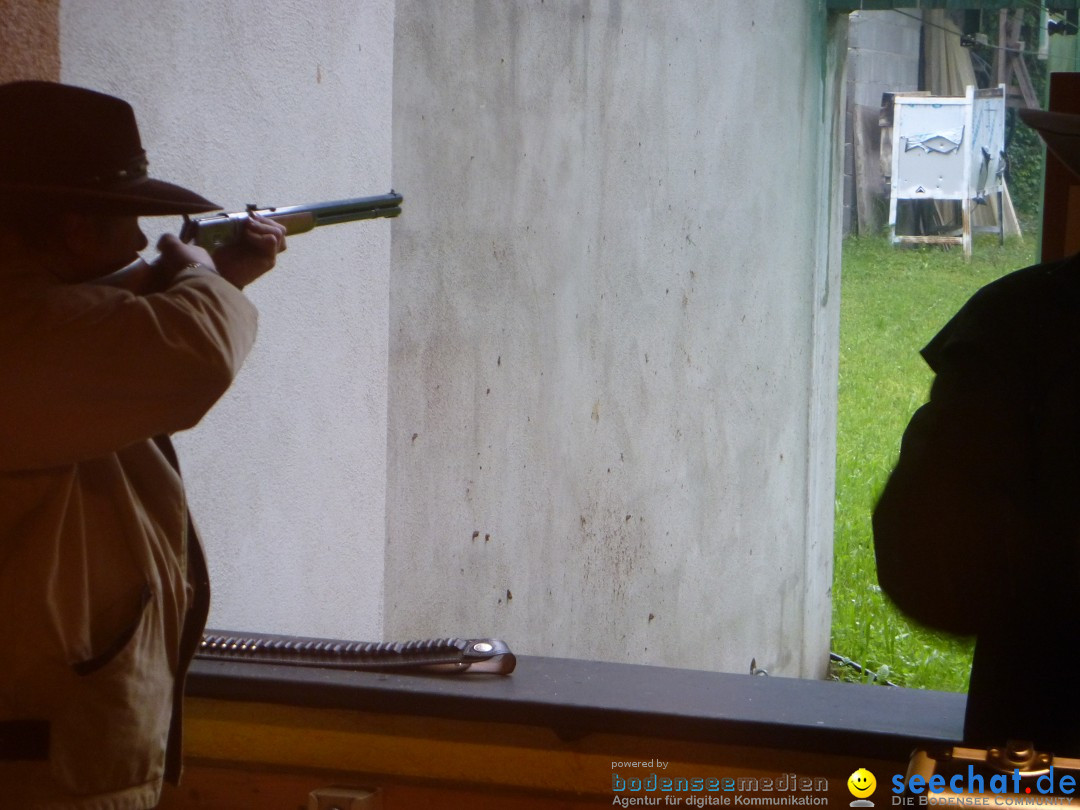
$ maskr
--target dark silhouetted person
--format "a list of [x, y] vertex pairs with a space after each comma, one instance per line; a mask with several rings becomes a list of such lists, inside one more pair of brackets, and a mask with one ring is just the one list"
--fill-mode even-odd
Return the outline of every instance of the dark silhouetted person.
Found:
[[[1010, 740], [1032, 741], [1038, 749], [1065, 756], [1080, 756], [1080, 256], [1018, 270], [978, 290], [921, 353], [936, 375], [928, 403], [917, 411], [904, 434], [899, 460], [876, 507], [873, 521], [879, 580], [884, 591], [910, 616], [928, 626], [976, 638], [964, 730], [967, 744], [1000, 747]], [[1080, 174], [1080, 116], [1022, 110], [1021, 114], [1071, 170]]]

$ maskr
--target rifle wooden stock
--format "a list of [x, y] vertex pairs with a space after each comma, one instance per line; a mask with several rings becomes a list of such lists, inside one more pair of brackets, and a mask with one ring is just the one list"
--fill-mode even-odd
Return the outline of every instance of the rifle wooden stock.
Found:
[[284, 225], [287, 235], [303, 233], [320, 226], [367, 219], [397, 217], [401, 212], [402, 196], [392, 191], [388, 194], [293, 206], [259, 209], [252, 206], [244, 212], [210, 214], [186, 219], [179, 238], [184, 242], [196, 244], [211, 252], [240, 238], [249, 215], [252, 211]]

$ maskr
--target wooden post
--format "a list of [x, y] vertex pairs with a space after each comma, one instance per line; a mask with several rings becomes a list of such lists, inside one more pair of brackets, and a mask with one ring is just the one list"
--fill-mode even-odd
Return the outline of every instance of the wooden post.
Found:
[[995, 84], [1007, 84], [1007, 78], [1007, 33], [1008, 9], [1001, 9], [999, 12], [999, 22], [998, 41], [994, 56], [994, 71], [996, 79]]

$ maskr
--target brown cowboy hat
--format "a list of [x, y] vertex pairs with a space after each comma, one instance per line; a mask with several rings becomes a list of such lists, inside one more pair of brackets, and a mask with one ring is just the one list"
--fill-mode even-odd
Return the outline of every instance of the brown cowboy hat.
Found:
[[1068, 168], [1075, 174], [1080, 176], [1080, 115], [1025, 108], [1018, 111], [1021, 118], [1026, 124], [1036, 130], [1042, 138], [1051, 152]]
[[213, 210], [221, 207], [188, 189], [148, 177], [146, 156], [131, 106], [120, 99], [87, 89], [43, 81], [21, 81], [0, 85], [0, 209], [61, 210], [143, 215], [191, 214]]

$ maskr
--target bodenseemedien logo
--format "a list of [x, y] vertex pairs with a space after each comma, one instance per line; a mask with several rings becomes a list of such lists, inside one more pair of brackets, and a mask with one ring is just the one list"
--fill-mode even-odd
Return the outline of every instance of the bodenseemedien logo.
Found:
[[864, 768], [859, 768], [850, 775], [847, 783], [849, 791], [854, 798], [850, 805], [852, 807], [873, 807], [874, 803], [868, 799], [875, 792], [877, 785], [876, 778], [873, 773]]
[[727, 807], [731, 810], [740, 807], [777, 807], [788, 806], [805, 807], [828, 806], [829, 781], [826, 777], [809, 777], [790, 772], [775, 775], [688, 777], [666, 772], [668, 763], [656, 759], [656, 768], [664, 768], [664, 773], [653, 771], [632, 776], [614, 769], [626, 767], [629, 763], [613, 762], [612, 783], [613, 805], [623, 807], [640, 806]]

